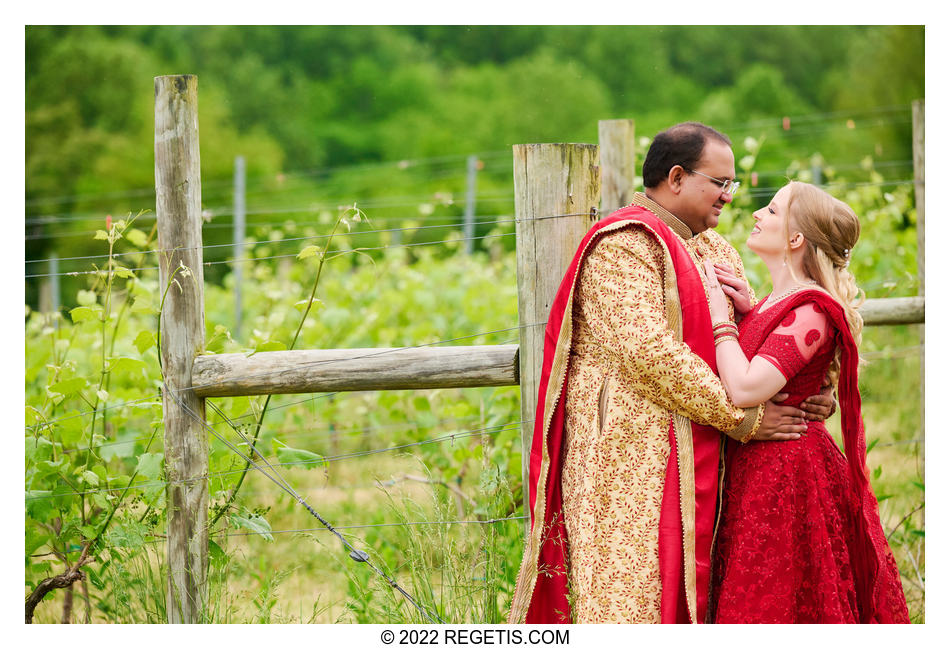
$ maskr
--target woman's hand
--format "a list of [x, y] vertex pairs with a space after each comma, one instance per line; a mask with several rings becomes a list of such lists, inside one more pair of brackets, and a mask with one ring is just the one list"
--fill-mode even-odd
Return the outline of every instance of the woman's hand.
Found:
[[731, 320], [730, 318], [726, 296], [719, 281], [715, 267], [711, 261], [705, 261], [704, 266], [706, 273], [706, 283], [708, 291], [709, 299], [711, 320], [713, 324]]
[[727, 264], [720, 264], [718, 263], [714, 265], [717, 278], [725, 295], [731, 298], [737, 315], [746, 315], [751, 309], [752, 305], [747, 282], [737, 277], [733, 267]]

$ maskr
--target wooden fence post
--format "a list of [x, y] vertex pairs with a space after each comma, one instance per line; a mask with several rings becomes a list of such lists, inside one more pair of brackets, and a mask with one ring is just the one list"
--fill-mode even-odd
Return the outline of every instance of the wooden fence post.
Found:
[[635, 189], [636, 166], [635, 151], [635, 125], [633, 119], [617, 119], [598, 121], [602, 188], [600, 211], [603, 216], [607, 216], [614, 211], [631, 203]]
[[600, 170], [598, 164], [598, 146], [588, 144], [525, 144], [513, 146], [520, 336], [519, 352], [523, 455], [522, 459], [525, 513], [529, 511], [528, 471], [543, 351], [544, 329], [555, 293], [581, 239], [598, 218], [595, 211], [600, 199]]
[[[925, 104], [924, 100], [918, 100], [913, 103], [913, 156], [915, 187], [915, 203], [917, 215], [916, 229], [918, 249], [917, 255], [918, 279], [918, 295], [925, 298]], [[924, 449], [925, 427], [925, 325], [919, 325], [920, 346], [920, 409], [921, 443], [920, 448]], [[922, 449], [918, 456], [921, 477], [924, 478], [924, 457]]]
[[155, 160], [156, 210], [159, 250], [160, 289], [167, 294], [160, 318], [160, 345], [164, 385], [163, 398], [167, 511], [167, 557], [169, 576], [166, 600], [168, 623], [192, 623], [204, 621], [207, 588], [206, 581], [208, 558], [208, 439], [204, 425], [205, 401], [192, 393], [192, 367], [195, 356], [204, 346], [204, 319], [200, 183], [197, 96], [197, 79], [193, 74], [155, 77]]

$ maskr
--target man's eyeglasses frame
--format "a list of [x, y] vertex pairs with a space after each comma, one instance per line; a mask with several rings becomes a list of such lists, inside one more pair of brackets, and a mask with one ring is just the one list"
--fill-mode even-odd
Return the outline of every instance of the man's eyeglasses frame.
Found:
[[715, 184], [720, 186], [722, 192], [733, 197], [738, 190], [740, 185], [740, 181], [730, 180], [732, 179], [722, 180], [709, 176], [701, 172], [684, 168], [688, 173], [694, 173], [704, 177], [710, 180]]

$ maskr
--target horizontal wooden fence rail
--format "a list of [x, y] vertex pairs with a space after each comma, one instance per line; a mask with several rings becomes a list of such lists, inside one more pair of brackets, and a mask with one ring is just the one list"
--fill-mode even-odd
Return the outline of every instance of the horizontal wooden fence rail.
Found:
[[925, 297], [905, 297], [903, 298], [891, 298], [869, 299], [858, 309], [867, 325], [923, 324], [925, 317]]
[[[250, 356], [240, 353], [200, 356], [195, 359], [193, 367], [193, 388], [197, 398], [323, 392], [502, 386], [519, 385], [519, 344], [414, 348], [371, 348], [261, 352]], [[867, 326], [923, 323], [924, 319], [924, 299], [919, 297], [870, 299], [860, 309]]]
[[202, 397], [240, 396], [318, 392], [450, 388], [519, 385], [518, 344], [502, 345], [398, 348], [340, 349], [262, 352], [250, 356], [240, 353], [200, 356], [195, 359], [193, 366], [193, 390]]

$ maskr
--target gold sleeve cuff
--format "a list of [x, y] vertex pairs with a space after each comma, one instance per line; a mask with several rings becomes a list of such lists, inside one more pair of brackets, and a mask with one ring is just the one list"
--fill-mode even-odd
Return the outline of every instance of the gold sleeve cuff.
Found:
[[737, 427], [726, 434], [742, 443], [746, 443], [751, 440], [757, 431], [764, 415], [765, 407], [764, 403], [757, 406], [744, 409], [745, 415], [743, 419]]

